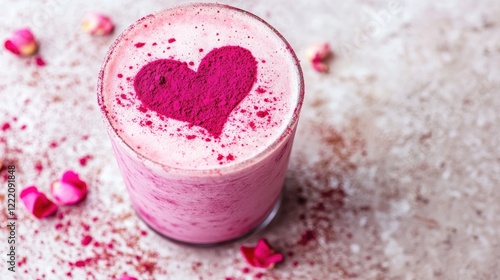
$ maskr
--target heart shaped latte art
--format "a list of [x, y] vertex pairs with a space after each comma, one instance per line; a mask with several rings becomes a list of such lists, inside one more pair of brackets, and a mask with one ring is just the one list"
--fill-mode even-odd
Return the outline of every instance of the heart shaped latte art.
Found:
[[190, 125], [204, 128], [213, 136], [218, 138], [222, 132], [229, 116], [234, 109], [249, 93], [256, 81], [257, 73], [257, 61], [250, 51], [238, 46], [226, 46], [220, 48], [216, 48], [209, 52], [202, 60], [196, 72], [190, 69], [187, 63], [170, 59], [161, 59], [153, 61], [143, 66], [136, 76], [134, 82], [134, 88], [138, 98], [147, 108], [169, 118], [189, 123]]

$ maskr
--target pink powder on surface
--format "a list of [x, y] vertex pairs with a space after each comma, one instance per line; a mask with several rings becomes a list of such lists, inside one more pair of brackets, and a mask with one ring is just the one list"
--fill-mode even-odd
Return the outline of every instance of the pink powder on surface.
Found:
[[162, 59], [151, 62], [144, 66], [135, 77], [134, 88], [138, 98], [148, 108], [166, 117], [171, 118], [204, 128], [212, 135], [217, 138], [221, 135], [224, 126], [231, 112], [248, 94], [256, 81], [257, 71], [257, 61], [249, 50], [236, 46], [227, 46], [213, 49], [202, 59], [197, 72], [188, 68], [187, 63], [169, 59]]
[[267, 116], [268, 114], [268, 112], [266, 111], [259, 111], [258, 113], [257, 111], [257, 116], [261, 118], [263, 118]]
[[146, 44], [144, 43], [139, 42], [141, 43], [137, 43], [134, 45], [136, 48], [140, 48], [144, 46]]
[[174, 38], [170, 38], [168, 41], [168, 43], [172, 43], [176, 41], [176, 39]]

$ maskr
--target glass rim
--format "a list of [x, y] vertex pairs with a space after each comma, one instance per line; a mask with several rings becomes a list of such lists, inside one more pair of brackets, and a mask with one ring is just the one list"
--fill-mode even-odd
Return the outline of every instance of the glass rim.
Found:
[[[239, 8], [228, 5], [216, 3], [189, 3], [187, 4], [182, 4], [163, 9], [143, 17], [142, 17], [123, 30], [110, 46], [105, 56], [99, 72], [97, 86], [97, 99], [99, 107], [105, 121], [108, 132], [112, 132], [120, 141], [123, 146], [133, 154], [147, 163], [156, 167], [161, 167], [164, 171], [177, 174], [203, 175], [224, 174], [237, 172], [260, 161], [260, 160], [273, 151], [292, 133], [297, 124], [304, 99], [305, 91], [303, 72], [300, 65], [300, 61], [288, 41], [272, 26], [264, 20], [252, 13]], [[107, 65], [115, 49], [127, 34], [151, 16], [156, 16], [167, 12], [186, 7], [217, 7], [234, 11], [243, 14], [267, 27], [283, 41], [287, 47], [288, 53], [294, 61], [299, 78], [297, 87], [294, 89], [298, 91], [297, 103], [293, 107], [293, 113], [283, 132], [279, 136], [276, 140], [269, 145], [263, 150], [257, 154], [240, 162], [230, 165], [225, 165], [204, 169], [195, 169], [181, 168], [168, 165], [150, 158], [142, 154], [130, 146], [117, 131], [111, 122], [105, 108], [103, 92], [104, 76]]]

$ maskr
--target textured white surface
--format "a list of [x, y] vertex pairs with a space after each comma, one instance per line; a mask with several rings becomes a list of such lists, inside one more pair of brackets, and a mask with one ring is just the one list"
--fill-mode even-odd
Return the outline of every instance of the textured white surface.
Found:
[[[311, 43], [329, 41], [336, 53], [329, 75], [316, 74], [303, 60], [307, 92], [286, 188], [284, 210], [274, 225], [258, 235], [225, 247], [203, 250], [180, 247], [163, 239], [147, 229], [131, 210], [96, 104], [95, 87], [97, 73], [107, 48], [117, 34], [136, 19], [174, 3], [170, 1], [1, 1], [0, 35], [3, 39], [16, 27], [30, 26], [39, 39], [46, 66], [40, 69], [29, 59], [20, 59], [0, 50], [0, 111], [2, 123], [9, 122], [12, 128], [1, 133], [1, 144], [8, 150], [3, 156], [5, 164], [16, 164], [18, 171], [18, 190], [29, 184], [36, 184], [41, 190], [48, 191], [50, 182], [69, 168], [78, 171], [90, 184], [90, 192], [86, 201], [76, 206], [60, 208], [63, 216], [42, 220], [33, 219], [19, 204], [18, 255], [26, 259], [15, 276], [9, 273], [2, 258], [2, 279], [65, 279], [70, 271], [73, 279], [112, 279], [125, 273], [145, 279], [253, 279], [263, 272], [264, 279], [498, 279], [500, 260], [500, 135], [498, 131], [500, 99], [498, 95], [500, 54], [500, 2], [496, 1], [330, 1], [223, 1], [261, 15], [287, 38], [300, 56]], [[272, 271], [242, 270], [247, 266], [237, 250], [240, 245], [255, 243], [259, 235], [266, 237], [287, 259]], [[117, 24], [117, 31], [112, 37], [94, 38], [80, 32], [79, 22], [84, 13], [93, 10], [110, 14]], [[79, 244], [84, 235], [91, 235], [98, 246]], [[88, 154], [93, 156], [86, 166], [80, 166], [78, 159]], [[0, 211], [4, 222], [6, 201], [2, 190]], [[71, 267], [76, 261], [88, 259], [83, 268]], [[6, 248], [6, 230], [2, 230], [1, 248]]]

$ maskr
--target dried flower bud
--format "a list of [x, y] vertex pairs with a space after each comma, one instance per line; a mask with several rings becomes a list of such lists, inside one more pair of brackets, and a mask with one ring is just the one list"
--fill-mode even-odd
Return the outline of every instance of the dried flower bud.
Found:
[[82, 27], [84, 31], [92, 35], [98, 35], [98, 36], [111, 34], [114, 29], [114, 24], [111, 19], [107, 16], [103, 14], [97, 13], [89, 13], [84, 16], [82, 23]]
[[27, 28], [23, 28], [15, 31], [5, 42], [4, 45], [5, 48], [14, 54], [20, 56], [30, 56], [36, 53], [38, 49], [38, 46], [35, 37], [31, 31]]
[[329, 43], [320, 43], [309, 47], [306, 53], [307, 57], [311, 64], [314, 70], [318, 71], [319, 72], [324, 73], [328, 72], [328, 66], [327, 61], [331, 58], [332, 54]]

